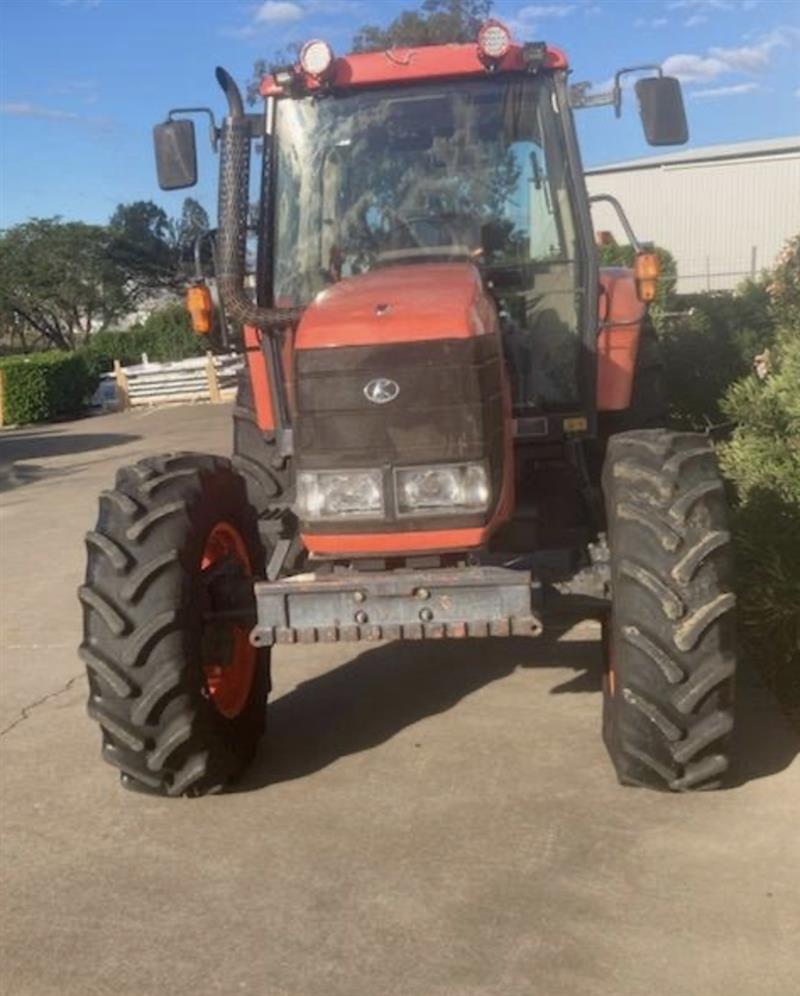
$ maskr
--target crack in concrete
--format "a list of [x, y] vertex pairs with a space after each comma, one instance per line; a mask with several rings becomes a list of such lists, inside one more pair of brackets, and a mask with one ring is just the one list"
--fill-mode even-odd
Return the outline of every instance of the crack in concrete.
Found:
[[0, 731], [0, 738], [4, 737], [29, 717], [31, 712], [38, 707], [59, 696], [70, 690], [73, 686], [80, 678], [85, 677], [85, 672], [82, 672], [72, 677], [62, 686], [56, 690], [46, 695], [23, 707], [18, 717], [6, 727]]

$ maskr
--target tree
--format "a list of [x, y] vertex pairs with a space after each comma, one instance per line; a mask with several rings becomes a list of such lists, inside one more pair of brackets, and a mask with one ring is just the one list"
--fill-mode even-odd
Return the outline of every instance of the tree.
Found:
[[[351, 52], [381, 51], [395, 47], [431, 45], [451, 43], [467, 43], [475, 40], [481, 25], [489, 17], [494, 0], [424, 0], [418, 9], [403, 11], [385, 28], [374, 25], [365, 25], [356, 31], [350, 47]], [[271, 59], [260, 58], [254, 63], [253, 75], [247, 85], [247, 98], [250, 105], [256, 102], [262, 77], [274, 66], [289, 64], [297, 61], [303, 43], [293, 42], [273, 54]]]
[[467, 43], [475, 40], [481, 25], [490, 15], [493, 0], [425, 0], [418, 10], [402, 11], [385, 29], [375, 25], [365, 25], [356, 32], [352, 45], [353, 52], [380, 51], [396, 47], [432, 45], [451, 43]]
[[196, 199], [187, 196], [183, 203], [181, 217], [174, 225], [174, 235], [183, 257], [191, 255], [196, 239], [204, 235], [210, 231], [210, 225], [208, 213]]
[[180, 253], [176, 233], [178, 225], [170, 220], [163, 208], [150, 201], [137, 201], [129, 204], [119, 204], [111, 217], [109, 223], [110, 244], [109, 249], [115, 263], [125, 275], [130, 304], [134, 305], [138, 300], [159, 289], [175, 287]]
[[0, 314], [33, 329], [50, 344], [60, 349], [74, 348], [78, 338], [124, 312], [128, 302], [127, 273], [117, 267], [112, 250], [113, 238], [108, 228], [76, 222], [64, 223], [58, 218], [32, 220], [14, 227], [0, 234]]
[[79, 341], [125, 317], [144, 300], [165, 291], [179, 290], [185, 282], [185, 270], [191, 268], [194, 239], [209, 227], [207, 214], [197, 201], [186, 198], [180, 219], [170, 219], [163, 209], [149, 200], [118, 205], [106, 226], [63, 221], [59, 218], [35, 219], [0, 233], [0, 330], [13, 346], [16, 341], [25, 348], [34, 344], [27, 339], [32, 331], [48, 345], [61, 349], [75, 348]]
[[248, 104], [252, 105], [256, 103], [260, 95], [260, 87], [263, 76], [271, 72], [274, 67], [297, 63], [303, 42], [295, 41], [274, 52], [270, 59], [260, 58], [254, 63], [253, 74], [246, 86], [246, 97]]
[[117, 233], [132, 241], [143, 245], [154, 246], [169, 243], [171, 234], [171, 226], [169, 218], [163, 208], [150, 201], [138, 201], [127, 204], [119, 204], [109, 220], [109, 227]]

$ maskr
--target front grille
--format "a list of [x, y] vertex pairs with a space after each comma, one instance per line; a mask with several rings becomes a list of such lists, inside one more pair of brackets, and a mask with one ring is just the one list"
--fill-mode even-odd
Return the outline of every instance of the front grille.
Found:
[[[301, 350], [295, 355], [295, 445], [298, 470], [383, 467], [390, 478], [393, 466], [488, 460], [495, 500], [502, 480], [503, 431], [502, 360], [498, 336], [488, 335], [468, 339], [421, 341], [411, 343]], [[363, 393], [367, 383], [377, 378], [389, 378], [400, 387], [396, 398], [385, 404], [374, 404]], [[397, 530], [420, 528], [421, 520], [415, 517], [397, 520], [390, 502], [385, 519], [371, 528], [386, 528], [387, 518]], [[485, 521], [486, 514], [458, 515], [459, 524], [472, 525]], [[351, 524], [325, 527], [326, 531], [354, 531]], [[442, 516], [437, 516], [430, 525], [442, 528]], [[359, 522], [358, 531], [369, 531]], [[314, 532], [323, 530], [315, 523]]]

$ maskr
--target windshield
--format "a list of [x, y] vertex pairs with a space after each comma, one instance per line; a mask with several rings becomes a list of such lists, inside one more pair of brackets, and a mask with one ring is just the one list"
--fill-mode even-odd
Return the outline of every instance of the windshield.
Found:
[[522, 350], [524, 363], [515, 388], [518, 405], [537, 405], [546, 400], [566, 402], [576, 395], [577, 309], [575, 280], [576, 234], [566, 182], [565, 158], [551, 80], [546, 77], [499, 77], [352, 93], [277, 100], [276, 121], [277, 158], [274, 248], [275, 301], [282, 305], [304, 305], [329, 284], [382, 266], [442, 260], [471, 259], [481, 268], [500, 305], [508, 349]]

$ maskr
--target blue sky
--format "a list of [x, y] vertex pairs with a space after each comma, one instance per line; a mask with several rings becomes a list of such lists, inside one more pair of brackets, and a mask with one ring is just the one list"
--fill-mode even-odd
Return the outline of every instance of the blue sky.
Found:
[[[160, 193], [155, 182], [150, 129], [171, 106], [206, 104], [223, 109], [213, 75], [215, 64], [225, 65], [240, 81], [246, 80], [258, 55], [267, 57], [291, 41], [323, 36], [343, 54], [355, 29], [366, 22], [386, 23], [417, 0], [269, 0], [249, 3], [224, 0], [0, 0], [0, 228], [39, 215], [104, 222], [119, 202], [152, 198], [176, 215], [184, 195]], [[522, 0], [495, 0], [495, 14], [511, 26], [519, 40], [546, 40], [567, 50], [576, 80], [606, 81], [618, 66], [657, 61], [684, 81], [692, 146], [800, 134], [800, 0], [575, 0], [563, 3], [527, 3]], [[581, 111], [579, 118], [585, 163], [592, 165], [649, 155], [631, 98], [621, 121], [615, 121], [610, 108]], [[216, 163], [201, 141], [201, 182], [194, 193], [214, 215]]]

